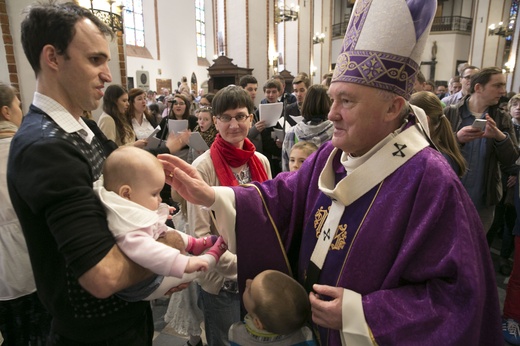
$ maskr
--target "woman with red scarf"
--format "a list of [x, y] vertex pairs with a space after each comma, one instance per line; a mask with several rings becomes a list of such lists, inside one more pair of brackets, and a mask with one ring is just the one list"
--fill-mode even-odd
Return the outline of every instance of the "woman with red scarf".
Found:
[[[265, 156], [255, 150], [254, 146], [247, 137], [248, 132], [252, 124], [254, 105], [248, 93], [240, 87], [232, 85], [222, 89], [216, 94], [212, 102], [214, 114], [214, 121], [218, 133], [210, 149], [197, 158], [193, 163], [203, 178], [209, 185], [218, 186], [231, 186], [248, 183], [255, 181], [261, 182], [272, 178], [269, 162]], [[209, 345], [223, 345], [228, 344], [228, 329], [234, 323], [240, 321], [240, 300], [236, 278], [236, 256], [227, 251], [221, 258], [215, 271], [208, 272], [199, 282], [201, 288], [200, 292], [204, 313], [206, 338]], [[218, 233], [212, 221], [209, 211], [198, 206], [188, 203], [188, 229], [192, 235], [199, 237]]]

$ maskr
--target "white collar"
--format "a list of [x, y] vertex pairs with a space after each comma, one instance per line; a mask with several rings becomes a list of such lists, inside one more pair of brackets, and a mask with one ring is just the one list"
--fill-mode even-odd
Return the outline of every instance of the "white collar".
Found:
[[85, 141], [90, 144], [94, 136], [94, 134], [82, 118], [78, 120], [59, 103], [51, 98], [38, 92], [35, 92], [33, 100], [33, 105], [45, 112], [58, 126], [68, 133], [78, 132]]

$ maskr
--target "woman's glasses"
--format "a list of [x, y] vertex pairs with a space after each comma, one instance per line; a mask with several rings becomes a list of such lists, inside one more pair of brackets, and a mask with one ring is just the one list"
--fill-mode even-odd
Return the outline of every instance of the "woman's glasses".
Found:
[[246, 114], [239, 114], [234, 117], [227, 115], [217, 115], [216, 118], [221, 121], [225, 123], [227, 123], [234, 119], [238, 122], [243, 122], [250, 117]]

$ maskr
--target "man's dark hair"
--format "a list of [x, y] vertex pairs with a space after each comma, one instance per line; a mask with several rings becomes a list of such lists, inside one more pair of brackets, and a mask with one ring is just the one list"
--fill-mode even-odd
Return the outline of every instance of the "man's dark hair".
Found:
[[267, 89], [275, 88], [280, 92], [282, 92], [283, 87], [281, 82], [277, 79], [273, 78], [271, 79], [266, 81], [263, 87], [263, 88], [264, 93]]
[[503, 73], [501, 69], [497, 67], [486, 67], [488, 68], [484, 68], [471, 76], [470, 93], [472, 95], [475, 91], [475, 86], [478, 84], [485, 86], [490, 80], [493, 75], [501, 74]]
[[258, 84], [258, 82], [256, 78], [252, 75], [245, 75], [241, 77], [239, 81], [239, 85], [243, 88], [246, 88], [247, 84]]
[[211, 102], [214, 116], [218, 116], [222, 114], [226, 111], [230, 109], [235, 109], [245, 107], [248, 109], [248, 114], [253, 114], [254, 110], [254, 104], [251, 98], [247, 92], [241, 87], [234, 85], [231, 85], [219, 90]]
[[304, 83], [305, 87], [308, 88], [310, 87], [310, 80], [307, 75], [300, 74], [296, 76], [292, 82], [293, 86], [300, 83]]
[[75, 24], [80, 20], [86, 18], [92, 21], [103, 34], [112, 37], [113, 39], [114, 35], [110, 28], [99, 19], [89, 10], [71, 2], [59, 4], [54, 1], [48, 4], [35, 4], [28, 7], [26, 16], [21, 25], [21, 39], [23, 48], [26, 56], [37, 77], [41, 69], [40, 62], [40, 55], [45, 45], [50, 45], [54, 46], [58, 54], [65, 55], [69, 44], [73, 40], [75, 33]]

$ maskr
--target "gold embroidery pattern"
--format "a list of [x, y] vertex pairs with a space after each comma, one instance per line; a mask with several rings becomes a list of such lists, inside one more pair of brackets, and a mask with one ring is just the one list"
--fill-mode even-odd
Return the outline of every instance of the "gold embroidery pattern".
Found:
[[[333, 240], [330, 247], [331, 250], [341, 250], [345, 247], [346, 243], [347, 231], [347, 224], [339, 224], [337, 230]], [[330, 206], [325, 210], [322, 206], [317, 210], [315, 214], [314, 227], [316, 231], [316, 238], [318, 239], [321, 233], [324, 224], [330, 210]]]
[[314, 227], [316, 231], [316, 237], [319, 238], [319, 233], [320, 235], [321, 230], [330, 210], [330, 205], [325, 211], [323, 207], [319, 208], [315, 214]]
[[342, 250], [344, 247], [346, 243], [347, 229], [347, 225], [345, 224], [341, 224], [343, 225], [338, 225], [338, 229], [334, 238], [331, 244], [331, 250]]

